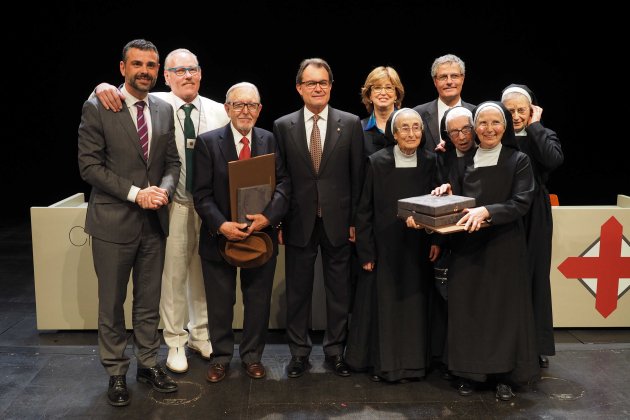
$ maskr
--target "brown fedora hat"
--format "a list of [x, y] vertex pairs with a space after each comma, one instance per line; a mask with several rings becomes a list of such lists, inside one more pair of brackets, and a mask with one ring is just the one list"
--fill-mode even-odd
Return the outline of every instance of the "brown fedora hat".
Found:
[[231, 265], [243, 268], [253, 268], [261, 266], [267, 262], [271, 257], [273, 253], [273, 244], [271, 238], [265, 232], [254, 232], [246, 238], [240, 241], [234, 241], [224, 240], [225, 244], [219, 246], [220, 252], [225, 260]]

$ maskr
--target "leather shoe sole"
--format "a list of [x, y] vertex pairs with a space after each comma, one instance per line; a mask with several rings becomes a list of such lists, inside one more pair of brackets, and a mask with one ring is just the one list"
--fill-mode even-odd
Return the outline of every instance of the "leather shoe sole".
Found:
[[302, 376], [305, 372], [305, 371], [309, 369], [310, 365], [307, 357], [293, 356], [287, 368], [287, 374], [289, 378], [297, 378]]
[[219, 363], [214, 363], [209, 367], [206, 378], [209, 382], [213, 383], [217, 383], [223, 380], [226, 376], [228, 368], [225, 364]]
[[266, 376], [266, 371], [262, 363], [258, 362], [248, 363], [242, 362], [242, 366], [245, 370], [248, 376], [253, 379], [260, 379]]

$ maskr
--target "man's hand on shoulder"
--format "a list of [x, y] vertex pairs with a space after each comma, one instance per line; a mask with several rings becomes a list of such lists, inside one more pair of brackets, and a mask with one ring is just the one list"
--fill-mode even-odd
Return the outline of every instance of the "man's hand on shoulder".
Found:
[[122, 103], [125, 99], [124, 94], [116, 87], [107, 83], [101, 83], [95, 88], [94, 93], [105, 109], [110, 110], [114, 112], [118, 112], [122, 110]]

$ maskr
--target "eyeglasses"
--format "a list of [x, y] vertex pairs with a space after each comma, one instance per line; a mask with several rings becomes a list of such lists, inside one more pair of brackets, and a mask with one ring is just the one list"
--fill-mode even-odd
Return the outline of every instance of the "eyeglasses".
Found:
[[319, 81], [304, 81], [300, 83], [305, 86], [307, 89], [311, 90], [315, 89], [316, 86], [319, 85], [321, 89], [326, 90], [331, 84], [332, 83], [327, 80], [323, 80]]
[[460, 133], [464, 135], [468, 135], [472, 133], [473, 129], [473, 127], [469, 125], [462, 127], [462, 129], [455, 129], [448, 131], [448, 134], [451, 139], [453, 139], [458, 137]]
[[173, 72], [176, 76], [181, 77], [183, 77], [186, 73], [187, 72], [192, 76], [194, 76], [198, 74], [200, 70], [200, 66], [193, 66], [189, 67], [179, 66], [180, 67], [175, 67], [167, 68], [167, 71], [169, 71]]
[[450, 77], [451, 80], [455, 82], [459, 81], [463, 76], [463, 74], [459, 73], [455, 73], [453, 74], [449, 74], [436, 76], [435, 79], [439, 81], [440, 82], [445, 82]]
[[422, 130], [421, 126], [416, 124], [410, 127], [405, 125], [399, 128], [398, 127], [398, 131], [406, 135], [411, 133], [412, 130], [415, 134], [422, 132]]
[[258, 110], [260, 105], [260, 103], [256, 103], [232, 102], [228, 102], [228, 104], [230, 104], [234, 110], [238, 111], [242, 111], [246, 106], [248, 110], [250, 111], [248, 112], [254, 112]]
[[379, 93], [384, 91], [386, 93], [391, 93], [395, 91], [395, 89], [393, 86], [387, 85], [389, 86], [372, 86], [371, 88], [373, 93]]

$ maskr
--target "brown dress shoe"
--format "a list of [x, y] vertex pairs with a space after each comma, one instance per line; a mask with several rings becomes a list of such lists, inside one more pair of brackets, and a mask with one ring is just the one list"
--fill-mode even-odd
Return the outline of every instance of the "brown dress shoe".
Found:
[[262, 362], [254, 362], [250, 363], [242, 362], [242, 365], [245, 369], [248, 376], [254, 379], [258, 379], [262, 378], [266, 375], [266, 371], [264, 366], [263, 366]]
[[207, 374], [207, 380], [212, 383], [216, 383], [221, 381], [225, 378], [228, 367], [226, 364], [220, 363], [214, 363], [210, 365]]

